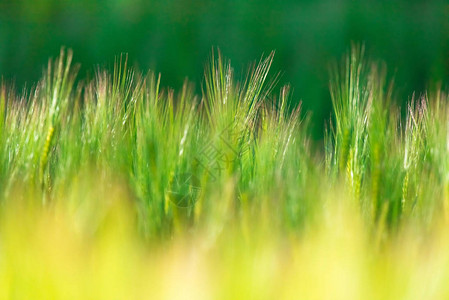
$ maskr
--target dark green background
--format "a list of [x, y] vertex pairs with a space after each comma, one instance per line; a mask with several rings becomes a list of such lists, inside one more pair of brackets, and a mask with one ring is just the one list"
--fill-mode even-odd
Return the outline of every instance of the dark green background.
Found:
[[447, 1], [355, 1], [339, 0], [317, 1], [233, 1], [229, 0], [207, 1], [79, 0], [0, 0], [0, 72], [7, 80], [14, 80], [20, 88], [25, 82], [32, 83], [38, 79], [48, 58], [57, 55], [61, 45], [73, 48], [76, 61], [82, 63], [82, 75], [93, 70], [94, 65], [111, 65], [115, 56], [121, 52], [129, 52], [130, 60], [143, 69], [151, 68], [162, 73], [163, 85], [179, 88], [186, 77], [195, 82], [199, 91], [202, 78], [202, 70], [213, 46], [218, 46], [226, 56], [232, 59], [236, 70], [240, 70], [264, 54], [276, 49], [274, 70], [282, 72], [281, 82], [290, 82], [294, 88], [294, 96], [296, 100], [302, 99], [306, 109], [313, 111], [314, 130], [318, 134], [330, 113], [330, 102], [328, 90], [328, 64], [334, 59], [338, 59], [348, 50], [351, 41], [364, 42], [370, 57], [384, 60], [389, 67], [390, 75], [394, 75], [399, 98], [406, 100], [413, 91], [422, 92], [429, 82], [440, 81], [445, 85], [449, 78], [449, 6]]

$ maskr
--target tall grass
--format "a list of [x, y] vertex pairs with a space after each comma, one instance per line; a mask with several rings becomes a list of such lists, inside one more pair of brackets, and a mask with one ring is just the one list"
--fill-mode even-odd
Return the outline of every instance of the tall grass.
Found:
[[[206, 66], [201, 95], [196, 95], [189, 81], [178, 92], [160, 87], [161, 76], [152, 72], [144, 73], [128, 68], [126, 55], [117, 58], [112, 73], [98, 68], [94, 79], [79, 81], [71, 52], [62, 50], [59, 57], [49, 62], [42, 79], [31, 89], [19, 94], [3, 83], [0, 88], [0, 184], [1, 213], [0, 241], [5, 246], [0, 254], [3, 296], [7, 298], [56, 297], [129, 298], [152, 297], [233, 297], [252, 298], [294, 297], [298, 292], [305, 298], [355, 298], [442, 297], [449, 292], [443, 283], [447, 276], [447, 220], [449, 213], [449, 114], [447, 94], [439, 88], [410, 98], [404, 119], [394, 95], [394, 85], [386, 81], [386, 66], [366, 59], [363, 46], [353, 46], [352, 51], [330, 71], [330, 90], [334, 112], [326, 137], [324, 152], [308, 135], [309, 116], [293, 101], [289, 85], [278, 87], [277, 75], [270, 73], [274, 52], [253, 64], [240, 82], [230, 62], [214, 52]], [[427, 262], [426, 253], [436, 255]], [[25, 291], [28, 280], [35, 282]]]
[[[350, 56], [345, 59], [343, 68], [338, 68], [332, 73], [330, 87], [335, 114], [335, 124], [331, 133], [327, 140], [327, 164], [328, 174], [339, 174], [353, 199], [357, 201], [363, 214], [374, 224], [386, 221], [389, 226], [397, 227], [403, 219], [412, 219], [426, 223], [440, 212], [444, 201], [440, 192], [443, 186], [437, 175], [441, 170], [441, 164], [431, 158], [436, 154], [444, 155], [440, 148], [447, 140], [441, 135], [436, 141], [434, 130], [441, 131], [441, 124], [447, 124], [447, 117], [439, 111], [446, 106], [447, 96], [437, 89], [437, 96], [427, 94], [418, 96], [413, 95], [407, 107], [406, 119], [401, 119], [401, 110], [397, 105], [398, 101], [393, 98], [392, 84], [385, 81], [386, 75], [385, 67], [378, 64], [365, 61], [363, 47], [354, 46]], [[420, 206], [425, 202], [425, 207]]]

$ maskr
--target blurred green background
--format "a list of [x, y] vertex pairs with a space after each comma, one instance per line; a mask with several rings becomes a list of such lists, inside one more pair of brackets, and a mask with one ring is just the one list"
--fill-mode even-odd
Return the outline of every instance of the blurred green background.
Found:
[[399, 98], [406, 100], [413, 91], [422, 92], [430, 82], [441, 81], [444, 87], [449, 78], [449, 6], [447, 1], [387, 1], [313, 0], [289, 1], [240, 1], [234, 0], [198, 1], [90, 0], [0, 0], [0, 72], [6, 79], [15, 81], [17, 87], [35, 82], [39, 77], [49, 57], [57, 55], [62, 45], [72, 48], [75, 54], [75, 61], [82, 63], [82, 76], [93, 73], [95, 65], [112, 66], [114, 56], [122, 52], [129, 53], [130, 60], [144, 70], [149, 68], [162, 73], [162, 84], [178, 89], [186, 77], [195, 82], [199, 92], [201, 88], [203, 68], [213, 46], [220, 48], [226, 57], [231, 58], [236, 71], [244, 70], [250, 62], [259, 59], [261, 54], [276, 50], [274, 71], [282, 71], [281, 83], [290, 82], [294, 88], [294, 99], [302, 100], [305, 108], [313, 112], [313, 129], [317, 137], [321, 135], [324, 122], [329, 119], [331, 106], [328, 88], [328, 67], [331, 60], [338, 59], [348, 50], [351, 41], [364, 42], [370, 57], [383, 60], [387, 63], [390, 75], [394, 76]]

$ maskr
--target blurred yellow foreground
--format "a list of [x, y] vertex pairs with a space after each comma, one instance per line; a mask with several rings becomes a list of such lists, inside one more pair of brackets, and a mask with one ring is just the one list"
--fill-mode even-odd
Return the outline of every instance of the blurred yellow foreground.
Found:
[[11, 187], [9, 199], [1, 208], [0, 227], [0, 299], [7, 299], [416, 299], [449, 299], [449, 225], [441, 220], [427, 229], [407, 223], [394, 232], [387, 235], [384, 228], [367, 228], [356, 208], [337, 191], [327, 194], [325, 209], [305, 225], [304, 232], [294, 234], [283, 232], [271, 223], [268, 212], [264, 221], [243, 217], [236, 219], [227, 218], [227, 201], [232, 198], [231, 193], [222, 193], [216, 198], [218, 208], [213, 220], [209, 220], [194, 229], [176, 230], [171, 240], [144, 240], [137, 230], [135, 210], [127, 190], [119, 180], [90, 184], [79, 179], [65, 191], [61, 191], [61, 199], [53, 200], [44, 209], [32, 195], [32, 191], [24, 191], [17, 187]]

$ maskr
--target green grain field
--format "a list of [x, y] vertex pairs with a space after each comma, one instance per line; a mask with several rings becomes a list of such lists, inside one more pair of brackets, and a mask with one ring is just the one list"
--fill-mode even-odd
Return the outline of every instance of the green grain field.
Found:
[[290, 86], [281, 86], [277, 70], [269, 70], [276, 54], [264, 55], [246, 70], [234, 70], [230, 61], [215, 49], [206, 62], [199, 94], [187, 80], [181, 90], [175, 90], [160, 85], [162, 74], [138, 71], [128, 66], [126, 55], [118, 56], [111, 70], [98, 68], [92, 78], [80, 78], [71, 51], [62, 49], [59, 57], [49, 61], [39, 82], [21, 91], [4, 81], [0, 87], [0, 299], [449, 299], [449, 96], [439, 85], [430, 86], [426, 93], [410, 95], [406, 106], [402, 107], [384, 64], [366, 58], [364, 46], [354, 45], [346, 56], [329, 66], [329, 88], [334, 112], [326, 122], [323, 142], [312, 138], [310, 113], [302, 109]]

